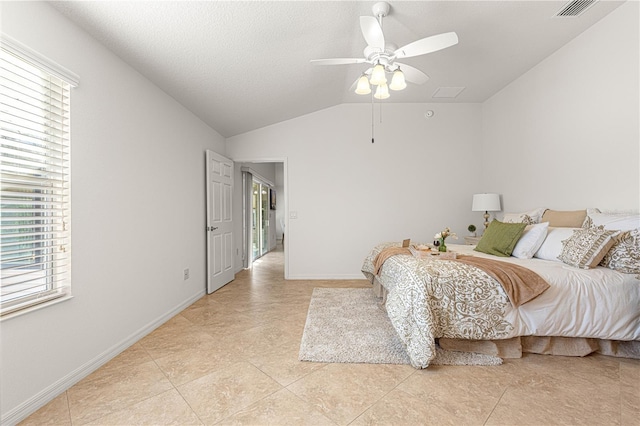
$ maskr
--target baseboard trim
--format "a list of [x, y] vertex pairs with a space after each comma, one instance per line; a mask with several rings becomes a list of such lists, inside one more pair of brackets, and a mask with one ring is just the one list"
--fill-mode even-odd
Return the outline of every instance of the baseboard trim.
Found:
[[3, 415], [0, 421], [2, 425], [14, 426], [42, 407], [50, 402], [62, 393], [92, 373], [131, 346], [202, 297], [206, 294], [204, 290], [202, 290], [161, 316], [146, 325], [126, 338], [118, 344], [113, 346], [54, 383], [20, 405]]
[[351, 274], [349, 275], [321, 275], [317, 276], [311, 275], [289, 275], [288, 280], [366, 280], [363, 274]]

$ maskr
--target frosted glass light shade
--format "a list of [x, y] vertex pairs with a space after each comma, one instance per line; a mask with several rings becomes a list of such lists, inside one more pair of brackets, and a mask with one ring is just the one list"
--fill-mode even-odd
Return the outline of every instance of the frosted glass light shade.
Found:
[[359, 78], [355, 92], [357, 94], [361, 95], [365, 95], [371, 93], [371, 90], [368, 79], [366, 75], [363, 75]]
[[403, 72], [399, 69], [395, 70], [397, 71], [394, 71], [391, 83], [389, 86], [390, 89], [395, 91], [402, 90], [407, 87]]
[[390, 96], [387, 84], [383, 84], [378, 86], [374, 95], [375, 99], [386, 99], [390, 97]]
[[387, 82], [385, 71], [384, 67], [380, 64], [377, 64], [373, 69], [371, 74], [370, 83], [373, 85], [379, 85], [377, 86], [388, 83]]
[[472, 204], [472, 211], [499, 211], [501, 210], [499, 194], [488, 194], [474, 194]]

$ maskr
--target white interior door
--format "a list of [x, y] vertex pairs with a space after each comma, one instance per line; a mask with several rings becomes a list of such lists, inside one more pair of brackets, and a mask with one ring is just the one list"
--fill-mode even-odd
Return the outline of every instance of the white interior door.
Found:
[[233, 183], [233, 162], [226, 158], [212, 151], [206, 150], [207, 202], [207, 293], [211, 293], [223, 286], [234, 279], [233, 256], [233, 222], [232, 205]]

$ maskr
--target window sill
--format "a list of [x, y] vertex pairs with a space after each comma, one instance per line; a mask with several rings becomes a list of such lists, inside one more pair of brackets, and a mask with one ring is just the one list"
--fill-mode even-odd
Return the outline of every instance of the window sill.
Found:
[[41, 303], [35, 304], [31, 306], [5, 314], [5, 315], [0, 316], [0, 322], [2, 322], [35, 311], [46, 308], [71, 299], [74, 297], [70, 294], [68, 294]]

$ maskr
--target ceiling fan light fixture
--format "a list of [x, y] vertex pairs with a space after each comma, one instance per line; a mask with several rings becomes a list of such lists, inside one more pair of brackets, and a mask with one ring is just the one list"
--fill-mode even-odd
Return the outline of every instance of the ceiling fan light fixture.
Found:
[[377, 63], [374, 67], [371, 74], [370, 83], [374, 85], [380, 86], [381, 85], [386, 85], [387, 81], [384, 66], [379, 63]]
[[[373, 5], [373, 16], [360, 16], [360, 29], [367, 44], [363, 52], [364, 57], [356, 58], [343, 58], [321, 59], [312, 60], [311, 63], [315, 65], [338, 65], [367, 63], [371, 65], [348, 90], [355, 91], [356, 94], [371, 94], [376, 85], [374, 97], [378, 99], [385, 99], [389, 97], [389, 89], [397, 91], [407, 88], [407, 81], [419, 85], [423, 84], [430, 78], [424, 72], [410, 65], [399, 63], [395, 59], [409, 58], [429, 54], [456, 45], [459, 41], [456, 32], [450, 32], [429, 36], [409, 43], [401, 47], [387, 41], [382, 29], [382, 20], [392, 11], [387, 1], [380, 1]], [[575, 2], [599, 1], [597, 0], [569, 0]], [[391, 82], [388, 84], [386, 73], [389, 73]], [[369, 80], [367, 85], [365, 79]]]
[[384, 84], [378, 85], [378, 86], [374, 95], [375, 99], [386, 99], [390, 97], [390, 96], [387, 84], [386, 83]]
[[398, 69], [394, 71], [392, 78], [391, 84], [389, 86], [390, 89], [396, 91], [402, 90], [406, 88], [407, 86], [404, 75], [404, 73], [398, 67]]
[[366, 95], [371, 93], [371, 90], [369, 82], [367, 76], [363, 74], [358, 80], [357, 85], [355, 92], [357, 94], [362, 95]]

